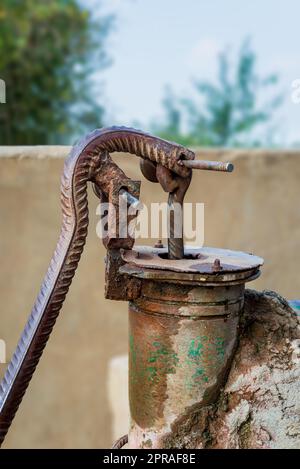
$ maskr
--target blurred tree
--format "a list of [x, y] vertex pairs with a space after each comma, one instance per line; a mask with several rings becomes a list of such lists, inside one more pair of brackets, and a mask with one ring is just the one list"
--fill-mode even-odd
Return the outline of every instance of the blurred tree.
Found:
[[90, 12], [75, 0], [2, 0], [0, 6], [0, 78], [6, 82], [6, 104], [0, 104], [0, 144], [34, 144], [67, 143], [76, 138], [87, 129], [102, 125], [104, 111], [102, 106], [95, 102], [95, 93], [92, 75], [95, 70], [100, 71], [109, 63], [104, 48], [106, 38], [112, 23], [112, 18], [108, 16], [92, 20]]
[[260, 100], [271, 93], [266, 89], [277, 84], [279, 78], [274, 74], [261, 79], [256, 75], [255, 70], [256, 57], [247, 39], [242, 45], [235, 70], [230, 64], [228, 52], [223, 52], [219, 55], [218, 70], [218, 78], [216, 84], [205, 81], [199, 81], [193, 82], [197, 97], [180, 99], [175, 97], [169, 89], [163, 102], [166, 117], [164, 123], [153, 126], [154, 130], [163, 137], [172, 140], [191, 145], [224, 146], [234, 145], [239, 146], [258, 146], [262, 144], [270, 144], [270, 137], [266, 124], [270, 123], [273, 116], [273, 112], [280, 104], [282, 100], [281, 96], [277, 94], [271, 98]]
[[180, 100], [177, 98], [169, 87], [167, 87], [163, 101], [163, 106], [165, 113], [165, 118], [163, 123], [155, 123], [151, 125], [153, 132], [158, 135], [162, 138], [186, 145], [192, 144], [192, 135], [189, 133], [184, 133], [182, 130], [184, 117]]

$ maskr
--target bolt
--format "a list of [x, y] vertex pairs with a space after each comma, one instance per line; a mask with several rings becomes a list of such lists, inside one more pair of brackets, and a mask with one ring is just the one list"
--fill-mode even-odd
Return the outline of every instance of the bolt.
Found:
[[215, 259], [214, 263], [213, 264], [212, 270], [215, 272], [217, 272], [221, 270], [222, 270], [221, 263], [220, 264], [220, 259]]
[[164, 246], [161, 239], [157, 240], [159, 241], [153, 246], [156, 248], [164, 248]]

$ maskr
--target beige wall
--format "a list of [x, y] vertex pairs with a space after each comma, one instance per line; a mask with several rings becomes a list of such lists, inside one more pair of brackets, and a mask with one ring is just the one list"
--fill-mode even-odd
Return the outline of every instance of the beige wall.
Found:
[[[43, 357], [3, 447], [88, 447], [108, 447], [112, 441], [111, 413], [108, 396], [108, 363], [111, 358], [127, 352], [127, 325], [126, 304], [103, 300], [104, 265], [103, 260], [105, 252], [95, 232], [97, 219], [95, 211], [97, 201], [91, 193], [90, 202], [90, 228], [86, 248], [67, 299]], [[235, 163], [235, 172], [231, 174], [199, 172], [194, 176], [187, 200], [205, 202], [205, 245], [250, 251], [265, 258], [262, 276], [251, 285], [259, 289], [274, 289], [288, 298], [299, 298], [300, 206], [300, 153], [292, 152], [203, 150], [198, 156], [204, 158], [229, 160]], [[1, 302], [0, 325], [0, 339], [6, 340], [9, 359], [34, 300], [54, 249], [60, 228], [60, 203], [59, 186], [64, 157], [68, 152], [68, 147], [1, 147], [0, 152], [0, 294]], [[146, 202], [166, 200], [166, 195], [157, 187], [154, 192], [152, 183], [143, 181], [142, 199]], [[131, 177], [140, 178], [138, 159], [133, 157], [123, 157], [123, 167]], [[0, 365], [1, 374], [5, 367]]]

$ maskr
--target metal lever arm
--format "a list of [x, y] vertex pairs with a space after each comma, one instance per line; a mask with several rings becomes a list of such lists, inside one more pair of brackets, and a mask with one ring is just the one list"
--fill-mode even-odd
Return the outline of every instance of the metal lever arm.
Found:
[[27, 323], [3, 379], [0, 384], [0, 444], [2, 443], [23, 397], [43, 351], [62, 306], [78, 264], [85, 244], [88, 226], [88, 216], [87, 185], [88, 181], [94, 182], [99, 190], [108, 196], [110, 181], [103, 179], [105, 174], [111, 178], [113, 174], [105, 170], [104, 165], [105, 156], [113, 152], [128, 152], [162, 165], [183, 178], [189, 177], [191, 170], [178, 164], [179, 159], [193, 159], [195, 154], [181, 146], [171, 143], [136, 130], [122, 127], [113, 127], [94, 131], [74, 146], [65, 163], [61, 186], [62, 220], [61, 233], [52, 259]]

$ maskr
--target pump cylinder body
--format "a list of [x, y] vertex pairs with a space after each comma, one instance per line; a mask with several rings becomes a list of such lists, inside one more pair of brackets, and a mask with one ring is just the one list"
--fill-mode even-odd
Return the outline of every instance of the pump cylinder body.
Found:
[[[139, 246], [122, 254], [123, 266], [118, 270], [125, 278], [138, 282], [134, 297], [130, 297], [129, 308], [129, 392], [131, 423], [128, 436], [128, 448], [172, 448], [179, 439], [184, 446], [184, 438], [190, 434], [192, 422], [196, 425], [204, 407], [216, 402], [222, 388], [225, 384], [238, 340], [239, 323], [243, 307], [245, 283], [255, 279], [259, 276], [263, 259], [243, 252], [210, 248], [186, 247], [184, 260], [169, 260], [165, 249]], [[132, 284], [127, 281], [128, 289]]]
[[238, 334], [239, 314], [243, 306], [244, 284], [212, 286], [187, 285], [144, 280], [140, 298], [129, 304], [129, 388], [131, 423], [129, 435], [129, 448], [168, 448], [168, 435], [176, 432], [176, 428], [200, 408], [214, 401], [225, 379], [233, 356]]

